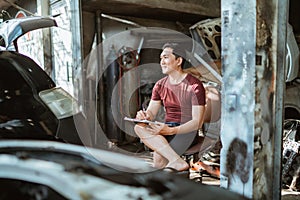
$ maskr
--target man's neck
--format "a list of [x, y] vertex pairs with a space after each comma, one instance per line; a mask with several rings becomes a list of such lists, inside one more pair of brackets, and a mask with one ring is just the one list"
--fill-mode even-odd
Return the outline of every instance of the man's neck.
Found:
[[173, 72], [169, 74], [169, 79], [171, 84], [178, 84], [186, 77], [187, 73], [185, 73], [181, 70], [182, 71], [173, 71]]

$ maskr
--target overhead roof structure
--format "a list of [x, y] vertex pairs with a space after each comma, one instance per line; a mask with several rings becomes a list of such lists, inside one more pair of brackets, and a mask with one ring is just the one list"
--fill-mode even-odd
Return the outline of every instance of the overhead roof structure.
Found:
[[180, 21], [186, 23], [195, 23], [205, 18], [210, 17], [220, 17], [221, 0], [150, 0], [112, 0], [108, 1], [104, 0], [82, 0], [82, 10], [91, 12], [100, 11], [106, 14], [115, 15], [121, 15], [126, 16], [147, 18], [164, 20], [171, 21]]

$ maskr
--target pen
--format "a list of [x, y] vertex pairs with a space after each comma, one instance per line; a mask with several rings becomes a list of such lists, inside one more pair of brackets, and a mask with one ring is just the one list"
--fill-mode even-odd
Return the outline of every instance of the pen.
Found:
[[143, 105], [142, 108], [142, 109], [145, 116], [144, 115], [145, 119], [147, 118], [147, 114], [146, 109]]

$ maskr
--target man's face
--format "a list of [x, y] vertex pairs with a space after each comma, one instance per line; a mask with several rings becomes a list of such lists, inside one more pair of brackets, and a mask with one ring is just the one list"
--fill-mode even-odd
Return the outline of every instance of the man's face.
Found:
[[165, 74], [170, 74], [172, 71], [177, 70], [181, 67], [180, 66], [181, 63], [179, 58], [176, 59], [175, 55], [173, 53], [173, 49], [168, 47], [164, 49], [160, 55], [160, 64], [162, 69], [162, 73]]

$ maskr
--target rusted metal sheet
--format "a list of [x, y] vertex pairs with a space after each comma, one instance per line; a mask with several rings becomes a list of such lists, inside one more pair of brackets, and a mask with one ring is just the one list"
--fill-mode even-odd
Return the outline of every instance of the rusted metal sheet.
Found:
[[222, 3], [222, 60], [223, 80], [222, 97], [223, 101], [222, 110], [222, 115], [221, 138], [223, 146], [221, 153], [221, 186], [249, 198], [252, 198], [253, 190], [253, 157], [255, 113], [255, 55], [256, 25], [256, 0], [251, 0], [246, 2], [242, 2], [237, 0], [224, 0]]
[[254, 199], [281, 199], [281, 160], [282, 138], [283, 110], [283, 104], [285, 81], [285, 72], [284, 68], [285, 64], [287, 24], [288, 1], [275, 0], [271, 1], [265, 0], [263, 1], [258, 1], [257, 8], [257, 44], [256, 91], [255, 136], [254, 141], [255, 145], [254, 152], [254, 188], [253, 195]]

